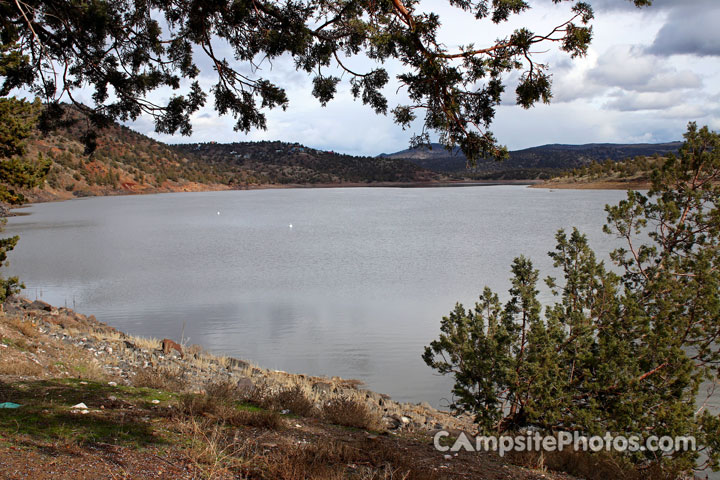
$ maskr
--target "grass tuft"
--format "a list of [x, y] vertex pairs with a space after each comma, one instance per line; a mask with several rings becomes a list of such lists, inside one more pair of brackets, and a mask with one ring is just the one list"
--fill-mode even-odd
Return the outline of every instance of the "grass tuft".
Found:
[[325, 419], [332, 423], [339, 425], [377, 431], [381, 429], [381, 419], [379, 414], [371, 409], [365, 402], [346, 397], [338, 397], [330, 400], [323, 405], [323, 415]]

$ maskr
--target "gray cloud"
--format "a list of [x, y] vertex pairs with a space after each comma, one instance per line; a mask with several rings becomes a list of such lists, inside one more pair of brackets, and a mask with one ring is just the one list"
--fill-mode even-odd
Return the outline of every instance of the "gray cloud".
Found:
[[686, 54], [700, 56], [720, 56], [720, 30], [717, 26], [720, 22], [720, 10], [716, 3], [714, 8], [700, 8], [696, 6], [692, 8], [676, 8], [671, 11], [667, 21], [659, 31], [654, 41], [647, 51], [652, 54], [666, 56], [677, 54]]
[[595, 11], [599, 12], [614, 11], [634, 11], [645, 12], [649, 14], [653, 14], [664, 10], [680, 8], [692, 8], [695, 6], [709, 7], [717, 4], [716, 0], [653, 0], [652, 5], [648, 7], [635, 7], [633, 0], [590, 0], [589, 2]]
[[698, 88], [702, 85], [700, 78], [694, 73], [688, 70], [680, 71], [666, 65], [663, 59], [645, 54], [642, 49], [637, 47], [620, 45], [610, 48], [598, 59], [598, 63], [588, 74], [588, 79], [592, 82], [609, 87], [616, 87], [639, 92], [664, 92], [677, 89]]

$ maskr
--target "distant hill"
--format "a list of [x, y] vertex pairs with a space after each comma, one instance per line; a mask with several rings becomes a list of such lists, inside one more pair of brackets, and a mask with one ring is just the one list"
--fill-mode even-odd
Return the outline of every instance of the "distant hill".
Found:
[[662, 156], [677, 151], [682, 142], [672, 142], [657, 144], [612, 144], [608, 143], [598, 144], [572, 145], [554, 144], [535, 147], [510, 152], [510, 158], [503, 162], [492, 160], [479, 161], [477, 167], [470, 171], [466, 170], [466, 158], [457, 148], [449, 151], [439, 144], [433, 144], [431, 149], [425, 148], [409, 149], [390, 154], [380, 154], [384, 158], [406, 159], [424, 168], [438, 172], [450, 173], [479, 178], [522, 178], [522, 174], [529, 178], [549, 178], [557, 174], [557, 170], [564, 170], [586, 166], [594, 161], [601, 162], [608, 159], [616, 161], [637, 156], [651, 156], [657, 153]]
[[620, 161], [607, 160], [603, 162], [593, 161], [589, 164], [582, 167], [561, 171], [558, 175], [536, 186], [550, 188], [595, 189], [646, 189], [650, 187], [652, 172], [663, 165], [665, 158], [660, 156], [656, 157], [648, 156], [635, 156]]
[[145, 193], [226, 189], [232, 186], [233, 172], [210, 165], [197, 156], [184, 154], [171, 147], [118, 124], [114, 124], [99, 132], [96, 151], [91, 155], [85, 154], [82, 138], [85, 132], [85, 122], [78, 122], [69, 127], [62, 128], [47, 136], [35, 131], [28, 143], [28, 158], [37, 158], [39, 154], [52, 164], [43, 187], [27, 193], [30, 199], [36, 201], [75, 197], [129, 193]]
[[186, 155], [194, 155], [203, 159], [207, 164], [224, 169], [232, 169], [240, 172], [234, 182], [245, 185], [280, 184], [324, 184], [390, 182], [419, 182], [442, 179], [442, 175], [432, 172], [405, 159], [375, 157], [360, 157], [315, 149], [296, 143], [292, 144], [278, 141], [261, 141], [257, 142], [179, 144], [174, 146], [175, 150]]
[[[419, 182], [444, 179], [444, 175], [429, 171], [406, 160], [387, 158], [358, 157], [313, 149], [302, 145], [279, 142], [248, 142], [225, 144], [214, 143], [171, 145], [164, 144], [116, 123], [98, 132], [97, 149], [90, 155], [85, 154], [82, 138], [86, 132], [84, 120], [46, 135], [36, 131], [28, 142], [28, 158], [36, 159], [40, 155], [51, 162], [51, 167], [43, 187], [25, 193], [33, 202], [85, 196], [246, 188], [270, 185], [301, 184], [330, 184], [392, 182]], [[70, 116], [78, 117], [79, 113], [70, 107], [66, 107]]]

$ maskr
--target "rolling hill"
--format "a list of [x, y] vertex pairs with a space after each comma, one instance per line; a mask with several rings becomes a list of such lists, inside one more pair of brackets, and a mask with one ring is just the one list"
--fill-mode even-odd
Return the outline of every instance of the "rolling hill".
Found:
[[549, 178], [556, 175], [558, 171], [586, 166], [595, 161], [599, 162], [609, 159], [615, 161], [638, 156], [664, 155], [677, 151], [682, 142], [672, 142], [657, 144], [614, 144], [608, 143], [576, 145], [553, 144], [512, 151], [508, 160], [501, 162], [493, 160], [481, 160], [476, 167], [469, 171], [466, 168], [466, 157], [456, 148], [450, 152], [439, 144], [432, 144], [432, 148], [409, 149], [390, 154], [380, 154], [384, 158], [407, 159], [417, 165], [430, 170], [462, 176], [493, 179], [508, 178]]
[[[404, 159], [358, 157], [313, 149], [301, 145], [281, 142], [246, 142], [226, 144], [215, 143], [167, 145], [116, 123], [98, 132], [97, 149], [90, 155], [86, 154], [82, 139], [86, 131], [84, 122], [80, 121], [45, 135], [36, 130], [29, 140], [27, 158], [37, 161], [49, 161], [51, 165], [43, 187], [23, 192], [32, 201], [44, 201], [85, 196], [251, 188], [276, 185], [367, 184], [382, 182], [421, 182], [445, 179], [444, 175], [429, 171]], [[70, 116], [77, 115], [67, 106]]]
[[174, 146], [175, 150], [186, 155], [194, 155], [202, 158], [204, 162], [217, 168], [237, 172], [234, 181], [240, 185], [291, 184], [333, 184], [356, 183], [397, 182], [422, 182], [442, 179], [442, 175], [428, 170], [405, 159], [375, 157], [361, 157], [314, 149], [296, 143], [292, 144], [278, 141], [261, 141], [255, 142], [180, 144]]

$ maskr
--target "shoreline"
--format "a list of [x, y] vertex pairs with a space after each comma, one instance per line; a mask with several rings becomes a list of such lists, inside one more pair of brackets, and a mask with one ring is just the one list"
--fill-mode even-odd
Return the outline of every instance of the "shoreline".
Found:
[[558, 189], [587, 190], [646, 190], [650, 188], [650, 181], [637, 181], [639, 180], [622, 181], [598, 180], [598, 181], [581, 182], [563, 181], [551, 181], [530, 185], [529, 188]]
[[[381, 394], [363, 388], [360, 382], [333, 377], [316, 377], [264, 369], [238, 359], [210, 354], [195, 346], [127, 335], [89, 316], [13, 295], [0, 308], [0, 463], [5, 478], [39, 480], [112, 478], [197, 480], [345, 478], [419, 478], [437, 480], [469, 478], [521, 480], [575, 480], [563, 472], [565, 459], [536, 455], [499, 455], [493, 452], [449, 451], [435, 448], [477, 430], [470, 416], [454, 416], [423, 404], [400, 404]], [[445, 431], [446, 443], [436, 439], [439, 431]]]
[[[363, 388], [364, 383], [358, 380], [337, 377], [317, 376], [263, 368], [247, 360], [208, 352], [198, 345], [184, 345], [179, 338], [177, 343], [171, 340], [169, 344], [179, 346], [164, 350], [161, 340], [130, 335], [95, 319], [93, 315], [86, 316], [66, 307], [56, 307], [40, 300], [31, 301], [19, 294], [9, 298], [2, 306], [2, 316], [20, 316], [43, 328], [47, 337], [46, 344], [59, 343], [72, 343], [93, 353], [99, 360], [99, 368], [108, 378], [117, 383], [132, 386], [135, 374], [140, 368], [170, 371], [187, 378], [188, 390], [201, 391], [206, 385], [220, 380], [278, 391], [298, 385], [316, 404], [339, 398], [350, 398], [364, 403], [380, 414], [384, 426], [390, 430], [434, 431], [439, 429], [470, 432], [473, 428], [472, 418], [467, 415], [455, 415], [450, 412], [434, 408], [426, 402], [412, 403], [395, 401], [388, 395]], [[47, 377], [52, 371], [42, 373]]]
[[28, 201], [21, 205], [8, 207], [11, 211], [39, 203], [52, 203], [87, 198], [165, 194], [184, 193], [202, 193], [209, 192], [293, 189], [318, 189], [341, 188], [450, 188], [484, 186], [516, 185], [521, 186], [533, 186], [538, 184], [540, 180], [484, 180], [480, 181], [470, 180], [461, 180], [455, 181], [450, 180], [446, 181], [390, 182], [361, 182], [302, 184], [273, 184], [251, 185], [239, 187], [231, 187], [224, 185], [207, 185], [207, 188], [195, 188], [188, 190], [175, 189], [144, 191], [132, 191], [124, 190], [109, 192], [103, 194], [78, 196], [62, 194], [58, 196], [43, 190], [25, 192]]

